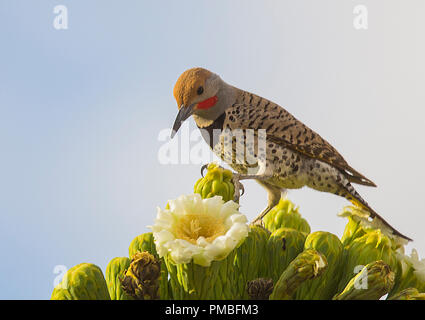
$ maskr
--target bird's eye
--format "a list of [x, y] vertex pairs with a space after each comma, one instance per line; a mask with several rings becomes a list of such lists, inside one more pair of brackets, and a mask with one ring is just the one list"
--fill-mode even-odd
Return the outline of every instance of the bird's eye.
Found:
[[204, 92], [204, 89], [201, 85], [197, 90], [197, 94], [200, 95]]

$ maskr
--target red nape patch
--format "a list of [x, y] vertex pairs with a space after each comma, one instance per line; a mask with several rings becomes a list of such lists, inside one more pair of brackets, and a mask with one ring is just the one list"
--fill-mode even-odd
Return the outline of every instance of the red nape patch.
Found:
[[197, 109], [208, 109], [212, 107], [216, 104], [218, 100], [217, 96], [213, 96], [213, 97], [207, 99], [197, 104]]

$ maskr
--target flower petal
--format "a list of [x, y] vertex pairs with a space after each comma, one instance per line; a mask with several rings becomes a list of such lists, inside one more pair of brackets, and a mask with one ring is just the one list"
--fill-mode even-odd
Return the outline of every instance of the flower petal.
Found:
[[175, 263], [188, 263], [193, 260], [194, 263], [204, 266], [209, 266], [213, 260], [220, 260], [226, 257], [248, 234], [247, 218], [238, 211], [239, 205], [232, 201], [224, 202], [220, 196], [216, 196], [208, 199], [202, 199], [198, 193], [191, 195], [183, 195], [173, 200], [169, 200], [169, 209], [157, 209], [157, 214], [154, 225], [151, 228], [153, 233], [158, 254], [162, 257], [168, 254]]

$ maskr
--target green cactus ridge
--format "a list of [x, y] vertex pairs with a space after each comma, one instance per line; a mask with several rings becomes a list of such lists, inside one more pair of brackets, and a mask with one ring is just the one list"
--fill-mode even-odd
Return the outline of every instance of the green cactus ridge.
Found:
[[184, 264], [174, 264], [170, 257], [165, 257], [165, 262], [170, 274], [170, 290], [174, 299], [181, 300], [214, 300], [223, 299], [222, 292], [217, 288], [223, 288], [223, 286], [219, 284], [217, 286], [217, 279], [219, 276], [220, 268], [226, 263], [226, 259], [219, 261], [213, 261], [209, 267], [203, 267], [192, 262]]
[[251, 226], [248, 236], [240, 246], [235, 251], [235, 256], [233, 266], [234, 270], [232, 275], [235, 277], [236, 295], [239, 299], [248, 299], [249, 297], [246, 290], [247, 282], [254, 279], [266, 276], [269, 270], [270, 260], [272, 256], [267, 245], [269, 237], [269, 232], [261, 226]]
[[267, 272], [266, 274], [262, 274], [262, 276], [271, 278], [275, 282], [277, 281], [282, 273], [299, 253], [303, 252], [304, 245], [306, 238], [304, 233], [291, 228], [279, 228], [271, 234], [267, 242], [267, 249], [265, 252], [270, 256], [263, 261], [270, 261], [269, 265], [264, 267]]

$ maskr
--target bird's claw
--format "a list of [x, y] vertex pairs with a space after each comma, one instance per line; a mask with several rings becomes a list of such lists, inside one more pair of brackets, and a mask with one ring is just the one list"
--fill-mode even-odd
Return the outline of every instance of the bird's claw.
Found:
[[210, 164], [204, 164], [201, 168], [201, 176], [204, 177], [204, 171], [208, 166]]
[[[201, 171], [201, 176], [204, 177], [204, 173], [205, 169], [207, 169], [209, 165], [208, 163], [203, 165], [202, 164]], [[224, 170], [226, 168], [221, 167], [223, 166], [218, 166], [218, 168], [220, 168]]]
[[265, 228], [265, 226], [264, 222], [262, 218], [258, 219], [256, 219], [251, 222], [250, 225], [257, 226], [261, 226], [259, 227]]
[[243, 185], [240, 181], [240, 175], [237, 173], [233, 173], [232, 181], [234, 185], [234, 200], [235, 202], [239, 202], [240, 197], [245, 194], [245, 190]]
[[245, 192], [244, 185], [243, 184], [239, 182], [240, 186], [241, 192], [240, 196], [243, 196]]

